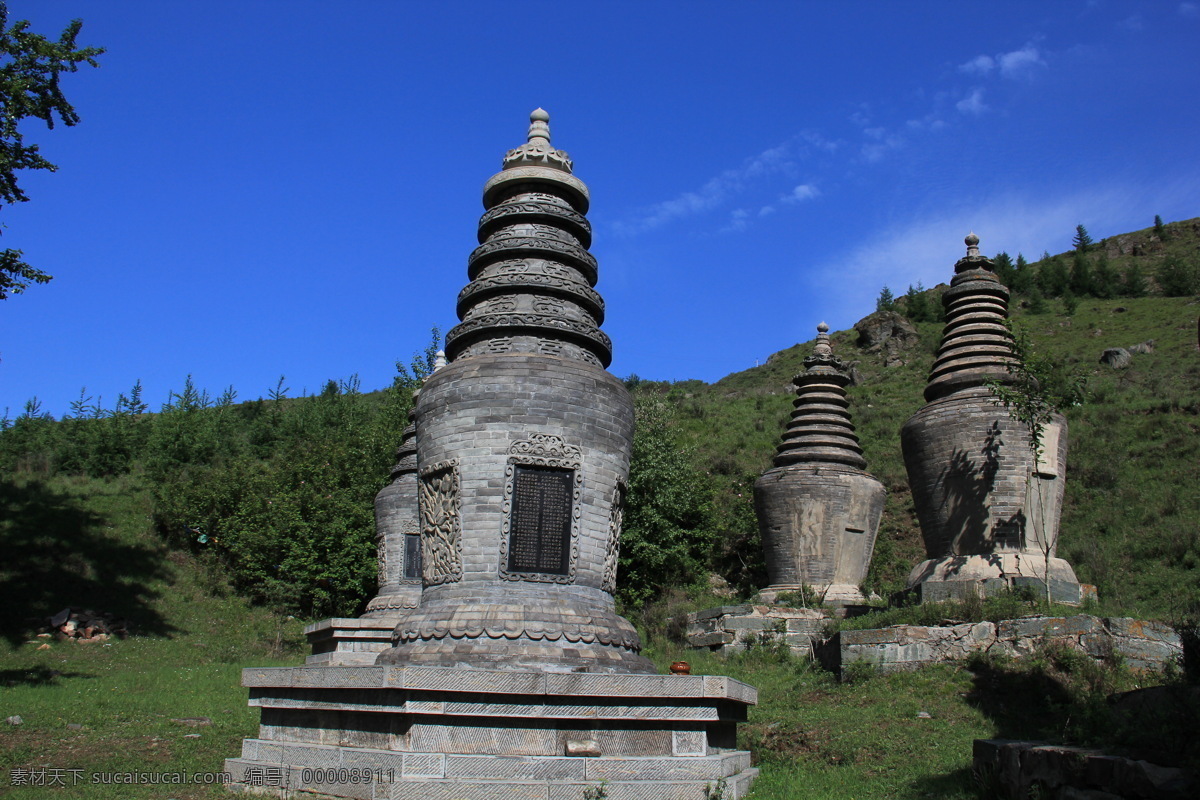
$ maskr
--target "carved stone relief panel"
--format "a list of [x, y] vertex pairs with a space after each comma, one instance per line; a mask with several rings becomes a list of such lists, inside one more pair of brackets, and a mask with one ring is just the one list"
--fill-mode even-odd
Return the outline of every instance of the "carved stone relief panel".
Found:
[[610, 515], [609, 536], [606, 549], [601, 588], [611, 594], [615, 593], [621, 536], [622, 532], [626, 490], [624, 482], [618, 482], [613, 495]]
[[422, 573], [424, 585], [430, 586], [459, 581], [462, 575], [462, 540], [460, 506], [460, 485], [457, 458], [431, 465], [421, 470], [419, 504], [422, 529]]

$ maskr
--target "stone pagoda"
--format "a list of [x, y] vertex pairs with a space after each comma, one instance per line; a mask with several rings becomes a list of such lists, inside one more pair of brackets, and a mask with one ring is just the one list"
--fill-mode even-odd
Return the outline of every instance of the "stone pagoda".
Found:
[[903, 454], [928, 557], [911, 572], [908, 583], [926, 601], [1030, 585], [1043, 592], [1047, 581], [1055, 601], [1080, 603], [1081, 588], [1069, 563], [1055, 556], [1064, 489], [1067, 440], [1065, 419], [1058, 414], [1043, 428], [1041, 451], [1035, 455], [1028, 426], [1012, 417], [989, 389], [989, 383], [1010, 384], [1015, 380], [1009, 369], [1015, 362], [1012, 336], [1006, 325], [1009, 291], [996, 277], [992, 261], [979, 253], [977, 235], [966, 236], [967, 255], [957, 262], [950, 288], [942, 296], [947, 316], [942, 341], [924, 393], [926, 404], [903, 425], [901, 432]]
[[402, 434], [389, 483], [378, 492], [374, 502], [377, 556], [377, 595], [368, 602], [366, 612], [360, 618], [331, 618], [307, 625], [304, 632], [313, 651], [306, 663], [320, 665], [373, 664], [379, 653], [390, 646], [393, 631], [400, 618], [419, 605], [421, 596], [421, 544], [418, 524], [417, 471], [414, 412], [410, 412], [408, 426]]
[[825, 605], [837, 607], [859, 604], [865, 600], [859, 587], [865, 580], [886, 497], [884, 485], [865, 471], [866, 464], [849, 412], [845, 388], [849, 382], [842, 360], [834, 355], [826, 323], [820, 323], [813, 353], [804, 360], [805, 371], [794, 378], [797, 395], [790, 421], [771, 468], [754, 485], [755, 502], [770, 584], [759, 596], [770, 603], [782, 592], [805, 592], [813, 588]]
[[[574, 174], [567, 154], [551, 146], [547, 113], [533, 111], [527, 143], [505, 154], [502, 170], [485, 183], [477, 247], [468, 259], [468, 284], [457, 297], [460, 323], [447, 334], [447, 364], [425, 380], [415, 408], [422, 591], [420, 606], [402, 617], [375, 665], [246, 670], [242, 679], [262, 713], [259, 738], [244, 741], [242, 758], [226, 761], [238, 787], [277, 792], [304, 790], [340, 797], [417, 799], [518, 797], [545, 800], [668, 798], [742, 797], [756, 774], [747, 752], [735, 749], [736, 727], [757, 698], [753, 688], [722, 676], [656, 675], [632, 625], [616, 613], [613, 598], [633, 425], [633, 404], [622, 382], [607, 372], [612, 344], [600, 329], [605, 305], [596, 290], [597, 262], [590, 253], [589, 190]], [[263, 769], [281, 782], [264, 786]]]

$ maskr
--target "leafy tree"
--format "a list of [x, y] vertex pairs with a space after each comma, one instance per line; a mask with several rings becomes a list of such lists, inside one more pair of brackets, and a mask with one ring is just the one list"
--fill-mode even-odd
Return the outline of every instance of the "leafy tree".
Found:
[[1177, 256], [1171, 256], [1165, 260], [1160, 268], [1158, 276], [1158, 282], [1164, 296], [1173, 297], [1188, 296], [1200, 292], [1200, 269], [1194, 264], [1187, 263]]
[[895, 305], [895, 299], [890, 289], [885, 285], [882, 289], [877, 300], [876, 311], [889, 311], [894, 309]]
[[1121, 287], [1121, 295], [1133, 298], [1146, 296], [1148, 289], [1147, 282], [1139, 264], [1136, 261], [1130, 265], [1125, 274]]
[[1080, 224], [1076, 226], [1076, 234], [1073, 238], [1072, 243], [1076, 250], [1082, 252], [1090, 251], [1094, 246], [1094, 242], [1092, 238], [1088, 233], [1084, 225]]
[[[71, 21], [56, 43], [30, 31], [28, 20], [14, 22], [9, 28], [7, 5], [0, 0], [0, 203], [28, 202], [29, 198], [17, 184], [17, 171], [25, 169], [56, 171], [56, 166], [41, 155], [37, 144], [25, 144], [19, 125], [23, 119], [40, 119], [52, 130], [57, 120], [68, 126], [78, 124], [79, 116], [60, 90], [60, 75], [65, 72], [76, 72], [80, 63], [98, 66], [95, 57], [103, 53], [103, 48], [92, 47], [77, 49], [75, 40], [82, 26], [82, 20]], [[52, 277], [22, 261], [22, 250], [6, 249], [0, 252], [0, 300], [22, 292], [31, 283], [47, 283]]]
[[668, 586], [688, 585], [702, 577], [706, 557], [712, 543], [710, 534], [704, 530], [711, 501], [703, 480], [686, 453], [677, 446], [671, 407], [658, 398], [638, 396], [635, 401], [636, 422], [619, 564], [618, 594], [624, 603], [637, 606], [652, 598]]

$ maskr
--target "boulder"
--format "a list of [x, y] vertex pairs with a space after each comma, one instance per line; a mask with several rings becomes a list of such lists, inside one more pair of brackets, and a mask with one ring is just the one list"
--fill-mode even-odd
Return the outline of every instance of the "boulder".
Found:
[[1128, 367], [1132, 360], [1129, 351], [1124, 348], [1109, 348], [1104, 351], [1099, 360], [1100, 362], [1109, 366], [1115, 369], [1123, 369]]
[[868, 352], [877, 352], [887, 347], [889, 343], [895, 343], [893, 347], [905, 348], [910, 347], [918, 341], [919, 335], [913, 324], [900, 314], [893, 311], [877, 311], [856, 323], [854, 327], [858, 335], [857, 346]]

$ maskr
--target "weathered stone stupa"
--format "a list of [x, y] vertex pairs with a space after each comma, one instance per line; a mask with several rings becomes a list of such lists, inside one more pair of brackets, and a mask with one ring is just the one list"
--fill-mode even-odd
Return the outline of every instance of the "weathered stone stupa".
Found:
[[865, 579], [886, 497], [884, 485], [865, 471], [866, 463], [849, 412], [845, 388], [849, 382], [842, 360], [833, 354], [827, 324], [820, 323], [813, 353], [803, 361], [807, 370], [794, 378], [797, 396], [791, 418], [771, 468], [755, 483], [754, 496], [770, 583], [761, 596], [769, 602], [781, 593], [814, 590], [827, 606], [846, 606], [865, 601], [859, 587]]
[[374, 504], [376, 533], [378, 590], [362, 617], [326, 619], [307, 626], [305, 632], [313, 653], [306, 661], [311, 664], [373, 664], [380, 652], [389, 648], [394, 627], [401, 617], [419, 605], [421, 594], [421, 543], [418, 523], [417, 472], [414, 413], [410, 412], [410, 425], [403, 431], [388, 484], [377, 493]]
[[588, 194], [566, 154], [550, 146], [546, 112], [533, 112], [528, 143], [506, 154], [501, 172], [486, 181], [478, 247], [469, 258], [469, 284], [459, 295], [460, 324], [446, 337], [449, 363], [428, 377], [416, 403], [416, 431], [422, 602], [396, 625], [392, 645], [370, 666], [307, 666], [291, 669], [247, 669], [242, 677], [262, 715], [258, 738], [245, 740], [242, 757], [225, 762], [238, 787], [280, 794], [301, 790], [333, 796], [403, 800], [516, 797], [546, 800], [742, 798], [756, 774], [748, 752], [735, 750], [736, 726], [756, 699], [754, 688], [722, 676], [656, 675], [631, 624], [615, 613], [613, 598], [633, 421], [632, 402], [622, 383], [606, 371], [612, 347], [599, 328], [603, 312], [587, 220]]
[[998, 404], [987, 383], [1011, 383], [1014, 379], [1008, 368], [1015, 360], [1011, 334], [1006, 326], [1008, 291], [995, 276], [992, 261], [979, 253], [977, 236], [966, 236], [967, 255], [956, 263], [951, 286], [942, 296], [947, 315], [942, 341], [924, 393], [927, 403], [902, 426], [901, 436], [904, 458], [928, 557], [911, 572], [908, 585], [919, 590], [923, 601], [1027, 585], [1043, 588], [1048, 578], [1054, 600], [1080, 602], [1080, 586], [1069, 563], [1055, 556], [1064, 487], [1067, 439], [1065, 419], [1059, 414], [1043, 429], [1041, 457], [1035, 457], [1029, 429]]

